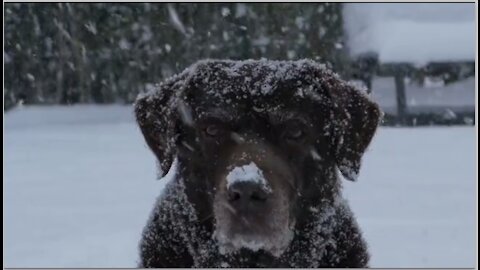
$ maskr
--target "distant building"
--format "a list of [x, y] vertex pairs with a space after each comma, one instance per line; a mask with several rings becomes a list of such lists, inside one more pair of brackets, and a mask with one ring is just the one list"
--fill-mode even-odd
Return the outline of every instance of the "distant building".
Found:
[[344, 24], [347, 40], [347, 47], [351, 56], [355, 61], [353, 65], [352, 78], [363, 81], [372, 91], [372, 95], [387, 114], [386, 120], [394, 124], [434, 124], [438, 123], [457, 124], [470, 124], [474, 123], [475, 107], [475, 49], [476, 43], [475, 20], [475, 3], [350, 3], [343, 6]]

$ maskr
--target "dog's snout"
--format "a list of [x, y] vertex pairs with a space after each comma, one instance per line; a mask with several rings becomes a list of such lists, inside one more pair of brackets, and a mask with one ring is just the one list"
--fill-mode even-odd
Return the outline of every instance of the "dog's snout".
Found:
[[261, 203], [265, 202], [269, 198], [269, 194], [265, 188], [261, 185], [252, 181], [247, 181], [243, 182], [239, 182], [234, 184], [229, 187], [227, 191], [228, 199], [231, 203], [240, 204], [238, 205], [248, 204], [252, 202]]

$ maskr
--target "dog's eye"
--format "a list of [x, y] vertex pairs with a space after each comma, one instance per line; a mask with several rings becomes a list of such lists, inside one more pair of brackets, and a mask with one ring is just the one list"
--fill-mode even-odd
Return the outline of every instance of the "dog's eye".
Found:
[[210, 125], [206, 127], [204, 131], [206, 134], [213, 137], [219, 135], [220, 131], [220, 130], [217, 126], [213, 125]]

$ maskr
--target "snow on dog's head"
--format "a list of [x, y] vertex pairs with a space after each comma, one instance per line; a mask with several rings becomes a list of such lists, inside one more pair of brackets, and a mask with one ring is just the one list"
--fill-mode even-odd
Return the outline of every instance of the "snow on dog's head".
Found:
[[206, 60], [197, 63], [157, 87], [156, 91], [140, 96], [135, 105], [137, 120], [149, 146], [156, 155], [164, 172], [168, 171], [174, 156], [178, 158], [179, 166], [187, 177], [185, 181], [187, 195], [196, 209], [199, 220], [208, 220], [212, 216], [214, 236], [223, 252], [233, 252], [245, 248], [252, 250], [263, 250], [279, 256], [288, 246], [295, 233], [296, 226], [305, 222], [313, 213], [308, 209], [318, 208], [326, 202], [331, 202], [339, 192], [337, 169], [348, 179], [353, 180], [359, 172], [361, 158], [375, 131], [379, 120], [379, 109], [369, 98], [320, 64], [310, 60], [288, 61], [250, 60], [243, 61]]

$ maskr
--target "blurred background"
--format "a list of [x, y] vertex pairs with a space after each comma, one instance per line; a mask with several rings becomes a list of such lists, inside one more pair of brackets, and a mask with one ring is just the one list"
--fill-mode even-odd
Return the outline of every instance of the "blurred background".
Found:
[[139, 93], [154, 89], [154, 85], [200, 59], [207, 58], [245, 59], [261, 57], [280, 60], [311, 58], [326, 64], [346, 79], [367, 90], [385, 112], [384, 119], [363, 159], [358, 182], [343, 181], [343, 195], [348, 199], [366, 238], [372, 256], [370, 266], [383, 268], [420, 267], [438, 268], [473, 267], [476, 262], [476, 229], [477, 203], [475, 89], [476, 29], [476, 3], [129, 3], [4, 3], [4, 267], [135, 267], [138, 256], [137, 244], [154, 202], [170, 178], [156, 181], [156, 164], [134, 120], [132, 104]]
[[90, 103], [101, 104], [133, 102], [138, 93], [147, 91], [156, 83], [182, 70], [199, 59], [209, 58], [245, 59], [262, 57], [277, 60], [311, 58], [325, 63], [346, 79], [355, 80], [372, 90], [373, 95], [387, 113], [384, 124], [474, 124], [475, 26], [475, 7], [473, 3], [453, 4], [357, 4], [327, 3], [181, 3], [161, 4], [150, 3], [128, 4], [102, 3], [83, 4], [67, 3], [6, 3], [5, 8], [5, 39], [4, 60], [5, 70], [4, 109], [7, 110], [17, 104], [69, 104]]

